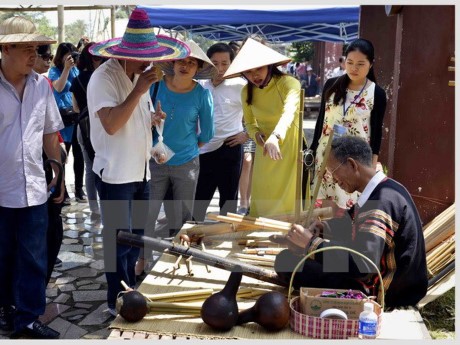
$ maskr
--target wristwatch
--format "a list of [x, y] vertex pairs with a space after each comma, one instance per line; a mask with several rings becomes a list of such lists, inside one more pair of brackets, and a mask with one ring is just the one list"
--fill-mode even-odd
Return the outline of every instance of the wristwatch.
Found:
[[272, 135], [273, 135], [279, 140], [281, 140], [281, 138], [280, 134], [274, 131], [273, 130]]

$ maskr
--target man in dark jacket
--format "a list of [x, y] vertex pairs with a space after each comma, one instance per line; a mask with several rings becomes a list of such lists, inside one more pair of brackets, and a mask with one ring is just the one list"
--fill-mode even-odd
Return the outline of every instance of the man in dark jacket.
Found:
[[[365, 255], [378, 267], [382, 276], [385, 293], [385, 306], [392, 308], [415, 305], [426, 295], [428, 283], [425, 246], [420, 218], [414, 202], [405, 187], [388, 177], [381, 171], [377, 172], [372, 166], [372, 151], [367, 142], [360, 138], [352, 136], [345, 136], [333, 140], [329, 158], [327, 162], [327, 169], [341, 188], [348, 192], [359, 191], [361, 194], [356, 204], [342, 217], [322, 222], [316, 221], [307, 228], [295, 224], [287, 235], [289, 248], [278, 255], [275, 264], [275, 269], [282, 278], [290, 279], [293, 269], [303, 256], [317, 249], [338, 246], [346, 247]], [[299, 270], [294, 279], [294, 286], [302, 286], [330, 288], [358, 289], [368, 294], [376, 296], [380, 293], [380, 283], [377, 273], [371, 264], [361, 257], [343, 250], [327, 250], [315, 254], [305, 261], [303, 268]]]

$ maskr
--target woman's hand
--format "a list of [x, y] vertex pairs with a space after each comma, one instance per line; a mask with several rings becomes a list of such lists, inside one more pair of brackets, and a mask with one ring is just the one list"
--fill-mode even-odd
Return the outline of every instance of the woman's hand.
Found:
[[270, 136], [266, 142], [265, 141], [263, 155], [265, 156], [268, 154], [271, 159], [276, 161], [277, 160], [281, 160], [282, 156], [280, 151], [278, 139], [275, 135], [270, 135]]
[[64, 65], [64, 69], [70, 70], [71, 68], [75, 66], [75, 62], [71, 55], [69, 54], [65, 60]]
[[240, 145], [246, 142], [249, 138], [248, 134], [244, 131], [232, 136], [225, 139], [224, 143], [230, 147], [233, 147], [237, 145]]
[[265, 144], [265, 135], [261, 132], [256, 132], [255, 135], [255, 139], [257, 144], [263, 147]]

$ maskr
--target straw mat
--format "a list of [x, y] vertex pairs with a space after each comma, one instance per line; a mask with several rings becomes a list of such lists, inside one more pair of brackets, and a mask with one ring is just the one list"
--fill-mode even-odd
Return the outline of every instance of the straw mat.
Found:
[[[305, 339], [305, 337], [292, 331], [288, 325], [280, 332], [269, 332], [254, 322], [234, 327], [229, 331], [223, 332], [214, 330], [205, 324], [199, 316], [163, 315], [158, 315], [149, 314], [141, 321], [130, 324], [118, 315], [109, 327], [126, 331], [140, 331], [158, 335], [185, 336], [193, 338], [212, 339]], [[143, 281], [138, 290], [143, 293], [151, 294], [208, 288], [222, 289], [228, 279], [230, 272], [210, 266], [211, 273], [207, 272], [203, 264], [192, 261], [194, 276], [188, 276], [184, 260], [180, 268], [174, 272], [173, 265], [177, 257], [167, 254], [163, 254], [150, 273]], [[224, 257], [231, 255], [231, 253], [240, 252], [243, 247], [239, 246], [235, 240], [235, 234], [229, 234], [213, 238], [212, 247], [208, 245], [207, 252]], [[241, 287], [261, 288], [279, 291], [286, 294], [288, 289], [260, 281], [249, 277], [243, 276]], [[253, 306], [256, 299], [238, 299], [239, 310], [243, 310]], [[258, 234], [248, 232], [247, 234], [253, 236]], [[238, 237], [246, 235], [239, 233]], [[186, 232], [183, 228], [180, 233]], [[185, 224], [184, 228], [190, 226]], [[263, 233], [265, 237], [269, 235]]]

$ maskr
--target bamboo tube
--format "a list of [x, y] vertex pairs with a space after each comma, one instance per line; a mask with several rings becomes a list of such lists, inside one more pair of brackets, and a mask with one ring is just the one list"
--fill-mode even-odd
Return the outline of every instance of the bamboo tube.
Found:
[[154, 302], [148, 302], [149, 307], [150, 309], [159, 310], [176, 310], [199, 311], [201, 310], [201, 305], [192, 305], [185, 303], [173, 303], [156, 301]]
[[255, 255], [246, 254], [234, 253], [232, 255], [240, 259], [247, 259], [255, 261], [274, 262], [275, 258], [263, 257]]
[[[314, 208], [312, 212], [312, 219], [317, 219], [320, 217], [321, 219], [325, 219], [332, 218], [333, 216], [333, 211], [332, 207], [326, 207], [322, 208]], [[288, 222], [290, 223], [295, 222], [295, 216], [291, 214], [291, 215], [287, 214], [289, 215], [284, 215], [274, 216], [275, 219]], [[302, 211], [300, 217], [301, 219], [306, 218], [308, 214], [308, 211]]]
[[281, 251], [285, 249], [286, 248], [265, 248], [261, 249], [243, 249], [243, 254], [247, 254], [266, 255], [276, 255], [280, 253]]
[[[229, 223], [223, 222], [217, 214], [208, 213], [207, 216], [209, 219], [220, 220], [221, 222], [214, 224], [198, 224], [191, 228], [186, 230], [187, 235], [192, 238], [225, 234], [236, 232], [252, 230], [262, 228], [258, 225], [254, 225], [252, 222], [246, 223], [229, 221]], [[277, 224], [282, 224], [285, 226], [291, 226], [291, 223], [295, 221], [295, 215], [289, 214], [274, 216], [271, 218], [256, 218], [245, 216], [245, 219], [262, 219], [264, 223]], [[332, 207], [326, 207], [324, 208], [317, 208], [313, 210], [313, 218], [316, 219], [320, 217], [322, 219], [327, 219], [333, 217], [333, 212]], [[302, 218], [306, 217], [308, 212], [306, 211], [302, 211], [300, 217]], [[244, 216], [237, 215], [241, 220]]]
[[216, 220], [229, 223], [237, 224], [241, 224], [249, 226], [255, 229], [267, 230], [278, 231], [284, 231], [286, 232], [290, 230], [290, 228], [287, 224], [283, 225], [274, 224], [271, 222], [262, 220], [258, 218], [254, 221], [234, 217], [217, 215], [219, 216], [213, 216]]
[[173, 298], [177, 298], [194, 296], [201, 295], [210, 295], [215, 291], [211, 288], [206, 288], [208, 289], [201, 289], [185, 291], [171, 292], [167, 293], [151, 294], [143, 294], [145, 297], [153, 301], [166, 299]]
[[262, 217], [257, 217], [245, 216], [238, 214], [231, 213], [227, 213], [227, 217], [231, 217], [237, 219], [242, 219], [254, 222], [260, 221], [266, 223], [276, 225], [285, 226], [289, 226], [292, 224], [283, 221]]
[[270, 262], [262, 261], [247, 259], [240, 259], [240, 261], [245, 263], [257, 266], [270, 267], [274, 267], [274, 262]]
[[304, 220], [303, 225], [305, 227], [309, 226], [311, 221], [314, 207], [319, 191], [319, 188], [321, 184], [322, 179], [326, 169], [326, 165], [329, 155], [331, 148], [332, 141], [334, 137], [334, 132], [332, 131], [329, 136], [324, 152], [323, 159], [320, 169], [318, 173], [317, 179], [310, 206], [307, 215]]
[[297, 224], [300, 220], [300, 214], [302, 210], [302, 186], [303, 164], [302, 154], [303, 152], [303, 140], [304, 136], [303, 129], [304, 105], [305, 90], [302, 87], [300, 95], [300, 103], [298, 128], [299, 134], [298, 132], [297, 153], [298, 153], [297, 160], [296, 188], [295, 193], [295, 209], [294, 213], [295, 217], [295, 221]]

